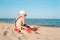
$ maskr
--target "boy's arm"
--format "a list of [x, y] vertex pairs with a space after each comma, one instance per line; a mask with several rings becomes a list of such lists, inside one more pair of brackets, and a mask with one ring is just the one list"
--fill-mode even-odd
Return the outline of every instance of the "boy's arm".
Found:
[[22, 20], [23, 26], [25, 23], [25, 19]]

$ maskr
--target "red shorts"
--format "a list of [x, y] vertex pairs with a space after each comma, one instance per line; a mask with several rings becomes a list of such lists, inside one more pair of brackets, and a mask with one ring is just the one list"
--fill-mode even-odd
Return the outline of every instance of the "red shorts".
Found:
[[32, 30], [30, 29], [26, 29], [26, 30], [28, 33], [32, 33]]
[[14, 28], [14, 31], [17, 32], [21, 32], [20, 29]]

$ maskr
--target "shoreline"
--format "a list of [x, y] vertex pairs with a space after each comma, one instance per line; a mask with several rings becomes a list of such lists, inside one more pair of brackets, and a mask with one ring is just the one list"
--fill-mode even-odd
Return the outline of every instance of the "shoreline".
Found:
[[[59, 21], [60, 23], [60, 19], [26, 19], [26, 24], [30, 25], [34, 24], [32, 25], [43, 26], [48, 26], [57, 27], [55, 26], [60, 27], [59, 23], [60, 25]], [[13, 23], [14, 25], [15, 19], [11, 19], [5, 18], [7, 19], [0, 19], [0, 22], [4, 22], [7, 23], [5, 22], [9, 23]]]
[[[60, 28], [60, 26], [48, 25], [32, 25], [34, 26], [38, 26], [49, 27], [53, 27]], [[0, 22], [1, 23], [13, 24], [14, 26], [14, 23], [4, 22]]]

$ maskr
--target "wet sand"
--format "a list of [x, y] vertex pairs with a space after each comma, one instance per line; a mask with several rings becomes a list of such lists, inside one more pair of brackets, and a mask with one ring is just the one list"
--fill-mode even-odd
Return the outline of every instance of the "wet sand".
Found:
[[32, 34], [26, 33], [25, 34], [14, 32], [13, 27], [14, 29], [14, 24], [8, 23], [1, 23], [0, 21], [0, 40], [60, 40], [60, 28], [52, 27], [40, 26], [35, 26], [38, 27], [37, 33], [38, 32], [41, 34], [30, 33]]

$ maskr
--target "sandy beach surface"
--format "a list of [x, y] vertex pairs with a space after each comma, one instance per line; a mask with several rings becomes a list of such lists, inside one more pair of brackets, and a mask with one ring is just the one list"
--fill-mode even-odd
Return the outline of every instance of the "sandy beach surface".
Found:
[[60, 28], [55, 27], [51, 27], [41, 26], [35, 26], [38, 27], [37, 33], [38, 31], [39, 33], [40, 34], [30, 33], [32, 34], [27, 33], [25, 34], [14, 32], [13, 27], [14, 29], [14, 24], [8, 23], [0, 23], [0, 40], [60, 40]]

